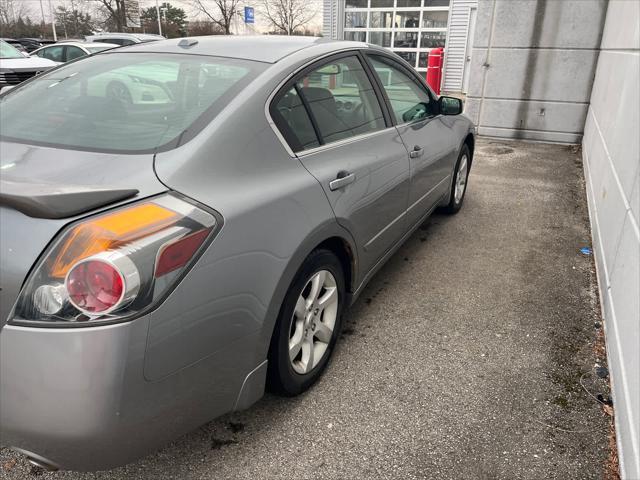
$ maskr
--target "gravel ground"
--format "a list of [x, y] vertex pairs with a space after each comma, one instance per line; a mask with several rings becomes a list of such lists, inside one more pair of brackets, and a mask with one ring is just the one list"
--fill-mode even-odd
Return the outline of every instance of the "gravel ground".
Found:
[[25, 459], [4, 448], [0, 452], [0, 479], [89, 479], [275, 479], [470, 478], [493, 479], [601, 479], [607, 455], [608, 416], [590, 393], [608, 395], [606, 384], [593, 373], [599, 356], [594, 349], [599, 315], [591, 258], [578, 250], [591, 244], [579, 153], [566, 146], [480, 140], [465, 205], [457, 217], [435, 215], [421, 227], [378, 274], [346, 317], [342, 337], [327, 372], [311, 391], [293, 400], [268, 395], [248, 411], [227, 415], [183, 437], [157, 453], [120, 469], [93, 474], [45, 473], [30, 469]]

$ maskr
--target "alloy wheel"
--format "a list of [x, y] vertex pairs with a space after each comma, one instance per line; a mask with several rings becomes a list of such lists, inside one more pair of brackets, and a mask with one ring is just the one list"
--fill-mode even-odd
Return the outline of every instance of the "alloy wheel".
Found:
[[454, 195], [455, 200], [456, 204], [460, 203], [463, 197], [466, 188], [467, 180], [468, 162], [467, 155], [463, 155], [460, 160], [460, 163], [456, 175], [456, 179]]
[[336, 280], [330, 271], [320, 270], [311, 276], [299, 296], [292, 317], [289, 335], [289, 358], [294, 371], [299, 374], [307, 374], [315, 368], [322, 359], [332, 339], [337, 318], [339, 297]]

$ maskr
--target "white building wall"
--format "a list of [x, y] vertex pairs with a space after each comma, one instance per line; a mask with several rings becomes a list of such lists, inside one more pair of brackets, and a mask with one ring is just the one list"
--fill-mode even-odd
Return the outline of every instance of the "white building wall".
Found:
[[470, 12], [472, 8], [477, 8], [478, 0], [451, 0], [448, 24], [448, 30], [445, 51], [444, 77], [442, 89], [447, 92], [461, 92], [463, 89], [463, 81], [467, 55], [471, 55], [471, 52], [467, 52], [467, 40], [470, 29]]
[[609, 3], [593, 89], [587, 114], [583, 143], [583, 155], [593, 239], [612, 380], [617, 437], [622, 477], [628, 479], [640, 479], [640, 231], [640, 118], [640, 1], [612, 0]]
[[581, 142], [598, 57], [607, 5], [607, 0], [479, 0], [471, 64], [471, 76], [465, 111], [478, 127], [479, 134], [488, 136], [568, 143]]

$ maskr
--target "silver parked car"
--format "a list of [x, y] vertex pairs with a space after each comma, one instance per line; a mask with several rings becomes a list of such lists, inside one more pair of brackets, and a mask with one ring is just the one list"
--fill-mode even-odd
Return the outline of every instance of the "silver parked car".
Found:
[[[462, 206], [474, 147], [474, 129], [457, 99], [435, 96], [410, 66], [384, 49], [362, 43], [332, 42], [317, 38], [264, 36], [191, 38], [149, 43], [108, 51], [60, 67], [16, 87], [0, 100], [1, 170], [0, 207], [0, 307], [0, 441], [48, 468], [95, 470], [124, 464], [226, 412], [247, 408], [264, 394], [265, 385], [284, 395], [296, 395], [312, 386], [326, 366], [339, 334], [342, 311], [351, 304], [374, 273], [437, 206], [455, 214]], [[120, 91], [106, 88], [116, 78]]]

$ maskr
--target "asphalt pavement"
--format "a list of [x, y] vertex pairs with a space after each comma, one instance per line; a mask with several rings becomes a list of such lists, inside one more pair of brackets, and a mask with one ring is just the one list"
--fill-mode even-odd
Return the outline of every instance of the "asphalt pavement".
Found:
[[591, 245], [580, 155], [572, 146], [482, 140], [478, 142], [464, 207], [457, 216], [433, 215], [408, 241], [370, 283], [354, 307], [346, 313], [344, 329], [330, 366], [310, 392], [293, 399], [267, 395], [249, 410], [224, 416], [181, 438], [159, 452], [119, 469], [89, 475], [67, 472], [43, 473], [32, 469], [23, 458], [4, 448], [0, 452], [0, 478], [5, 479], [229, 479], [595, 479], [603, 476], [610, 419], [596, 399], [600, 392], [606, 400], [606, 384], [593, 374], [599, 360], [595, 343], [600, 320], [592, 258], [579, 250]]

